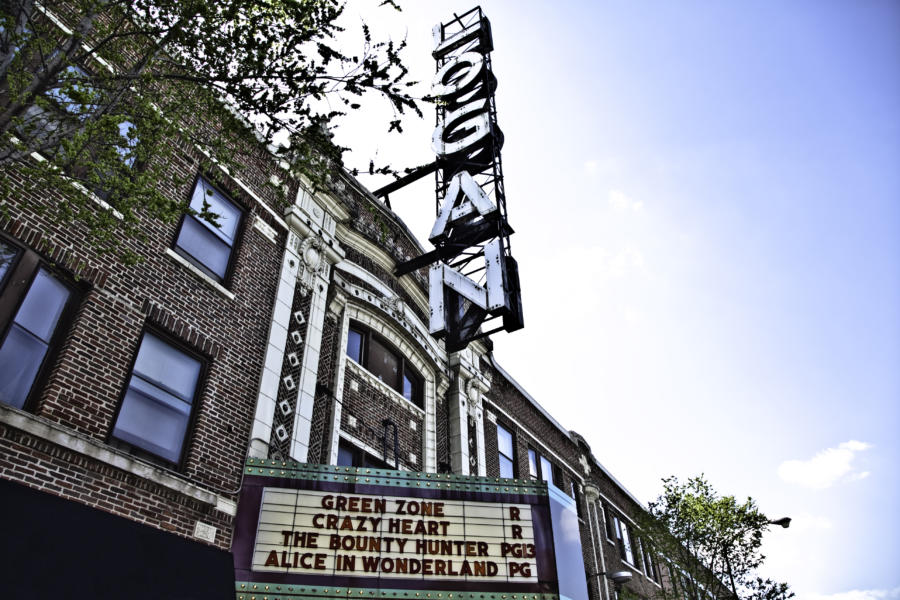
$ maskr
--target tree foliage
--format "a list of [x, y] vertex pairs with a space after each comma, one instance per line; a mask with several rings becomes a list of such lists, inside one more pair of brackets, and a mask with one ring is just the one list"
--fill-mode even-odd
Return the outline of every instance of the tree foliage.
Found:
[[[362, 96], [373, 93], [387, 100], [398, 114], [411, 110], [421, 115], [415, 99], [406, 92], [410, 85], [400, 54], [406, 42], [375, 41], [366, 23], [362, 25], [360, 53], [348, 54], [335, 47], [343, 5], [336, 0], [21, 0], [0, 0], [0, 205], [0, 210], [8, 211], [15, 179], [28, 181], [35, 189], [60, 189], [63, 202], [33, 207], [64, 223], [77, 221], [87, 226], [91, 242], [101, 251], [114, 251], [127, 261], [137, 258], [121, 240], [139, 233], [138, 222], [147, 217], [170, 221], [189, 211], [188, 200], [164, 193], [184, 183], [169, 165], [182, 159], [186, 147], [199, 152], [236, 175], [255, 164], [252, 156], [261, 150], [273, 154], [286, 170], [282, 178], [302, 176], [321, 186], [341, 158], [341, 149], [332, 144], [330, 132], [345, 111], [359, 109]], [[273, 191], [284, 193], [279, 181], [272, 181]], [[216, 216], [201, 211], [203, 217], [214, 220]]]
[[766, 558], [761, 552], [762, 537], [770, 526], [768, 517], [762, 513], [752, 497], [740, 502], [732, 496], [720, 496], [702, 475], [683, 482], [674, 477], [663, 478], [663, 491], [656, 501], [650, 503], [648, 513], [641, 518], [640, 526], [645, 543], [649, 543], [656, 553], [669, 562], [669, 584], [659, 593], [664, 597], [682, 600], [737, 597], [743, 600], [786, 600], [794, 595], [786, 584], [759, 577], [757, 571]]

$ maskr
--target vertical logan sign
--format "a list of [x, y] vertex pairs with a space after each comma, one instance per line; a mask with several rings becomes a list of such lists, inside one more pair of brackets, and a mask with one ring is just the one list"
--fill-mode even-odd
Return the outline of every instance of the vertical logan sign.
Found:
[[510, 252], [509, 236], [514, 232], [508, 223], [500, 150], [503, 144], [503, 135], [497, 123], [497, 112], [494, 94], [497, 84], [491, 68], [490, 53], [493, 49], [490, 22], [478, 7], [434, 27], [434, 55], [438, 68], [431, 88], [437, 108], [437, 125], [432, 138], [436, 172], [437, 216], [429, 239], [436, 249], [398, 266], [396, 272], [399, 276], [429, 264], [430, 333], [444, 338], [448, 351], [460, 351], [470, 342], [500, 330], [515, 331], [524, 327], [517, 264]]
[[250, 458], [247, 463], [232, 549], [235, 562], [238, 599], [245, 593], [245, 600], [266, 590], [268, 595], [288, 598], [339, 586], [347, 593], [365, 594], [374, 590], [513, 592], [548, 595], [544, 600], [557, 597], [558, 585], [548, 486], [542, 482], [455, 476], [297, 463]]

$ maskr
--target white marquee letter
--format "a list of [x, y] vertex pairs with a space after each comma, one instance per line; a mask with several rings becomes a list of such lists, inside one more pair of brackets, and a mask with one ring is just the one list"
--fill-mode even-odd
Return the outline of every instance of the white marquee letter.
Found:
[[[445, 232], [448, 226], [454, 223], [476, 211], [482, 216], [486, 216], [497, 210], [496, 206], [488, 197], [467, 171], [462, 171], [451, 178], [443, 203], [428, 240], [434, 243], [445, 236]], [[464, 196], [456, 206], [461, 190]]]

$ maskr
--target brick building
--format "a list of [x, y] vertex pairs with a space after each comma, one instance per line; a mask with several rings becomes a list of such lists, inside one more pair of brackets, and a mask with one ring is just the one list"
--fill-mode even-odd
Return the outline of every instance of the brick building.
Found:
[[[632, 515], [642, 507], [602, 466], [581, 436], [564, 428], [502, 368], [484, 341], [449, 356], [427, 330], [428, 299], [424, 272], [394, 278], [393, 266], [422, 251], [400, 219], [348, 176], [342, 175], [329, 191], [314, 195], [296, 185], [293, 205], [280, 215], [261, 182], [237, 180], [208, 165], [200, 154], [183, 165], [192, 183], [176, 193], [189, 197], [209, 187], [228, 230], [211, 252], [209, 228], [191, 217], [169, 227], [147, 230], [147, 241], [133, 246], [145, 262], [125, 268], [110, 257], [92, 254], [77, 233], [24, 210], [0, 222], [2, 317], [0, 433], [4, 507], [9, 513], [44, 522], [49, 535], [84, 536], [53, 521], [64, 500], [95, 509], [82, 518], [111, 533], [96, 544], [111, 555], [120, 554], [127, 519], [184, 538], [187, 556], [215, 547], [228, 560], [245, 456], [310, 463], [547, 480], [577, 500], [585, 569], [592, 598], [613, 598], [612, 583], [598, 573], [627, 569], [636, 574], [627, 587], [642, 597], [652, 597], [662, 580], [662, 568], [637, 535]], [[23, 184], [18, 193], [52, 195]], [[97, 510], [116, 516], [95, 520]], [[259, 177], [277, 168], [269, 164]]]
[[[0, 225], [0, 493], [6, 517], [0, 562], [7, 567], [6, 590], [35, 597], [257, 597], [235, 573], [236, 555], [252, 542], [238, 520], [240, 508], [247, 512], [248, 474], [281, 468], [304, 473], [308, 481], [377, 475], [398, 484], [410, 472], [403, 485], [418, 486], [440, 475], [459, 488], [501, 486], [523, 496], [534, 493], [533, 479], [559, 490], [577, 513], [579, 553], [567, 566], [557, 562], [558, 578], [580, 579], [592, 600], [612, 600], [618, 596], [607, 574], [628, 569], [634, 575], [624, 588], [639, 598], [656, 597], [671, 578], [664, 562], [642, 543], [635, 521], [642, 505], [602, 466], [582, 436], [563, 427], [501, 367], [486, 339], [451, 354], [430, 332], [427, 269], [395, 277], [394, 268], [424, 251], [398, 216], [345, 173], [335, 173], [329, 189], [314, 193], [302, 182], [288, 182], [289, 207], [280, 207], [268, 182], [284, 173], [254, 138], [246, 141], [256, 162], [237, 179], [217, 167], [201, 152], [181, 143], [171, 166], [188, 183], [164, 192], [199, 207], [205, 197], [220, 216], [218, 227], [189, 216], [171, 225], [145, 223], [144, 238], [127, 242], [144, 261], [132, 268], [91, 250], [77, 225], [63, 225], [28, 207], [56, 201], [55, 193], [16, 177]], [[370, 594], [363, 580], [322, 576], [308, 592], [280, 591], [284, 598], [327, 597], [337, 584]], [[443, 583], [419, 579], [424, 590], [441, 590]], [[555, 582], [543, 589], [535, 577], [534, 589], [555, 596]], [[487, 582], [487, 590], [499, 596], [505, 590], [500, 583]], [[404, 590], [418, 590], [415, 582], [390, 580]], [[329, 491], [317, 482], [308, 489]]]
[[[210, 188], [217, 212], [227, 216], [218, 232], [189, 216], [173, 226], [148, 228], [146, 242], [132, 242], [144, 261], [132, 268], [91, 252], [77, 233], [22, 208], [0, 223], [2, 316], [0, 434], [4, 509], [20, 516], [13, 536], [86, 538], [81, 525], [93, 527], [92, 558], [51, 578], [50, 589], [64, 589], [75, 576], [102, 590], [107, 581], [136, 577], [126, 564], [140, 564], [146, 580], [166, 574], [167, 588], [196, 586], [199, 573], [171, 579], [172, 563], [152, 568], [162, 549], [207, 567], [206, 577], [222, 578], [222, 563], [228, 566], [245, 458], [470, 476], [547, 480], [574, 499], [578, 508], [585, 575], [592, 599], [614, 598], [613, 584], [599, 573], [628, 569], [635, 574], [626, 587], [645, 599], [654, 596], [664, 576], [659, 561], [641, 543], [632, 518], [642, 507], [602, 466], [581, 436], [564, 428], [502, 368], [485, 340], [450, 355], [428, 332], [427, 284], [423, 270], [398, 278], [391, 274], [395, 265], [423, 251], [400, 219], [346, 174], [336, 178], [330, 190], [313, 195], [299, 184], [290, 192], [296, 202], [281, 212], [261, 181], [278, 169], [260, 156], [259, 181], [239, 181], [214, 168], [199, 154], [181, 165], [191, 184], [174, 192], [189, 198]], [[3, 551], [20, 557], [19, 589], [28, 589], [45, 566], [24, 559], [19, 541]], [[33, 551], [46, 560], [74, 563], [70, 546], [59, 546], [59, 557], [39, 544]], [[23, 183], [18, 193], [52, 195]], [[72, 512], [65, 525], [53, 517]]]
[[[27, 207], [25, 200], [53, 203], [55, 190], [37, 189], [27, 180], [12, 179], [16, 188], [4, 199], [10, 215], [0, 219], [0, 463], [3, 489], [0, 495], [7, 519], [3, 546], [8, 590], [34, 592], [44, 588], [45, 596], [80, 597], [71, 591], [76, 582], [101, 596], [121, 593], [122, 586], [159, 597], [159, 590], [217, 580], [229, 592], [231, 528], [280, 273], [281, 256], [288, 237], [268, 188], [259, 181], [234, 179], [212, 165], [202, 153], [186, 147], [171, 168], [178, 169], [188, 183], [168, 192], [195, 205], [207, 197], [221, 218], [218, 230], [191, 216], [165, 227], [158, 222], [144, 227], [145, 241], [130, 240], [131, 248], [144, 262], [126, 268], [113, 256], [93, 253], [77, 225], [62, 225]], [[167, 582], [163, 576], [185, 561], [198, 565]], [[259, 173], [272, 172], [261, 152]]]

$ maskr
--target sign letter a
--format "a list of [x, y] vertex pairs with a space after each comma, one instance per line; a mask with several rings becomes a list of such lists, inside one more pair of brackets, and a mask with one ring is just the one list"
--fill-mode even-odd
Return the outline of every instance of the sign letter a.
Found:
[[[453, 176], [448, 187], [447, 192], [431, 233], [428, 239], [435, 245], [447, 237], [447, 228], [457, 222], [468, 217], [477, 211], [482, 217], [489, 215], [497, 210], [496, 206], [488, 197], [468, 172], [463, 171]], [[463, 197], [459, 198], [462, 191]]]

